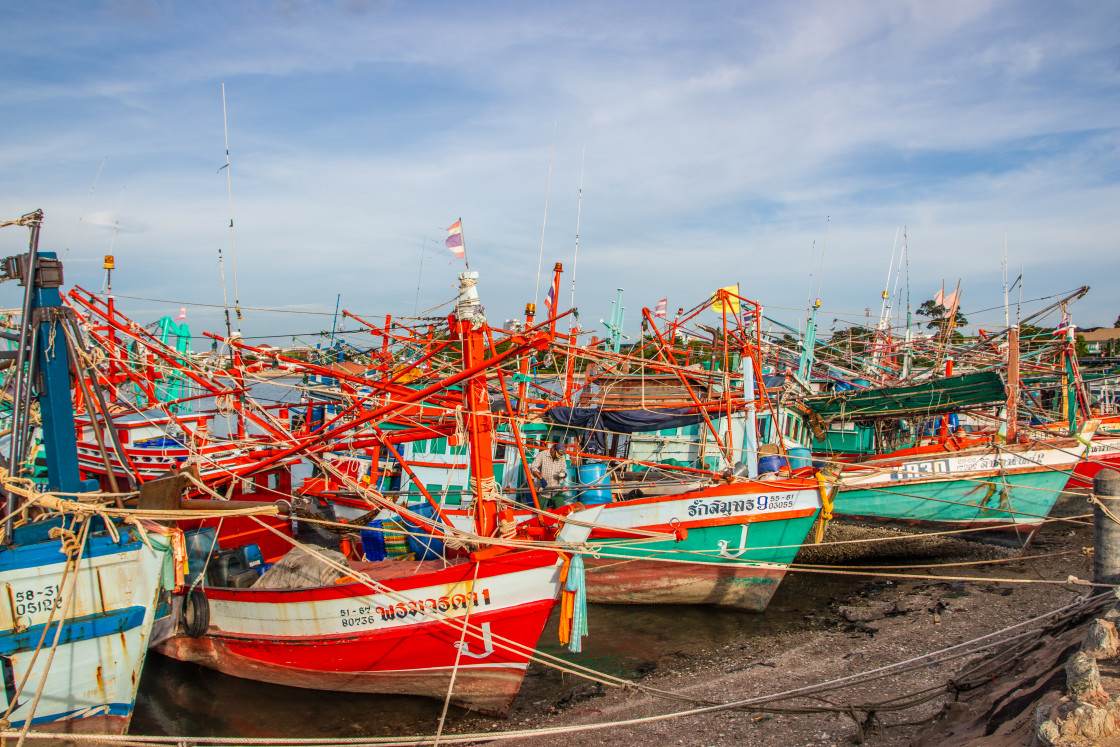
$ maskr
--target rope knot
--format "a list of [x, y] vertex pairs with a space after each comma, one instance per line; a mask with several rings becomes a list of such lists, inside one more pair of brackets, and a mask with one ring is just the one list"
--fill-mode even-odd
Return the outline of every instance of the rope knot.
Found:
[[78, 539], [75, 532], [61, 527], [52, 527], [48, 533], [48, 538], [61, 540], [60, 552], [64, 553], [71, 559], [75, 558], [80, 546]]

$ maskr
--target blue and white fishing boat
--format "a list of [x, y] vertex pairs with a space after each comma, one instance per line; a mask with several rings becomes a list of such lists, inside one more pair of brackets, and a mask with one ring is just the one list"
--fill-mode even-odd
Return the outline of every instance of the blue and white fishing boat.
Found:
[[[0, 277], [25, 285], [19, 335], [4, 333], [18, 345], [0, 354], [13, 361], [11, 433], [4, 456], [13, 469], [0, 471], [6, 506], [0, 554], [0, 713], [5, 727], [25, 732], [120, 734], [128, 728], [163, 578], [174, 573], [171, 534], [156, 525], [126, 524], [98, 512], [101, 504], [63, 500], [70, 494], [84, 493], [94, 488], [79, 475], [71, 394], [70, 362], [81, 343], [70, 314], [61, 304], [62, 266], [53, 253], [38, 253], [37, 245], [42, 213], [38, 211], [1, 224], [27, 226], [31, 231], [30, 252], [3, 260]], [[33, 407], [37, 402], [48, 476], [45, 485], [35, 484], [27, 476]]]

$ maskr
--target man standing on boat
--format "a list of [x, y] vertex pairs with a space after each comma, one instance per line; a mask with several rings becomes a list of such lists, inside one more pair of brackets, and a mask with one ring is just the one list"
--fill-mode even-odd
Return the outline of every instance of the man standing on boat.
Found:
[[541, 449], [537, 454], [530, 467], [530, 472], [539, 489], [552, 489], [553, 495], [545, 502], [550, 505], [559, 501], [558, 493], [566, 478], [567, 462], [560, 443], [554, 441], [545, 449]]

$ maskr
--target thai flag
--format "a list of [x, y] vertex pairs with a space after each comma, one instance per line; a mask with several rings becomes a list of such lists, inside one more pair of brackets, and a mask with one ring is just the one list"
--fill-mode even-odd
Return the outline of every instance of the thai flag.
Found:
[[655, 316], [665, 318], [667, 311], [667, 298], [663, 298], [656, 303], [655, 310]]
[[465, 248], [462, 234], [461, 219], [455, 222], [452, 226], [447, 228], [448, 235], [445, 241], [445, 246], [453, 252], [459, 258], [465, 257]]
[[555, 316], [556, 306], [556, 297], [555, 286], [550, 286], [544, 302], [547, 310], [549, 317]]

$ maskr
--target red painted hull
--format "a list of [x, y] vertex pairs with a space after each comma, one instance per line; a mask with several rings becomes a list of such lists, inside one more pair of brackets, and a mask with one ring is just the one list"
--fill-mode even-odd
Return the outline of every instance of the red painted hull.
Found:
[[[365, 572], [382, 589], [375, 592], [361, 582], [295, 590], [258, 589], [206, 589], [211, 627], [197, 639], [181, 633], [161, 643], [156, 650], [174, 658], [203, 665], [237, 677], [307, 689], [446, 697], [455, 671], [451, 703], [499, 717], [508, 713], [558, 594], [560, 564], [554, 552], [530, 551], [511, 553], [476, 565], [464, 563], [433, 571], [422, 565], [402, 563], [389, 579], [384, 577], [395, 561], [384, 561]], [[468, 607], [470, 620], [464, 637], [463, 629]]]
[[1082, 461], [1078, 464], [1068, 485], [1069, 488], [1090, 486], [1097, 473], [1104, 469], [1111, 469], [1120, 470], [1120, 455]]
[[[434, 622], [426, 630], [380, 636], [374, 635], [338, 640], [312, 640], [293, 642], [242, 639], [213, 634], [200, 638], [177, 637], [160, 646], [160, 651], [176, 659], [193, 662], [233, 676], [269, 683], [316, 690], [413, 695], [442, 699], [447, 696], [454, 667], [454, 650], [462, 631]], [[520, 688], [528, 663], [528, 655], [496, 650], [482, 666], [462, 656], [455, 680], [451, 701], [455, 705], [499, 717], [506, 717]], [[524, 606], [516, 613], [472, 614], [471, 624], [490, 623], [493, 634], [534, 649], [555, 603], [551, 599]], [[482, 650], [485, 645], [479, 635], [468, 632], [466, 639], [469, 650]]]

